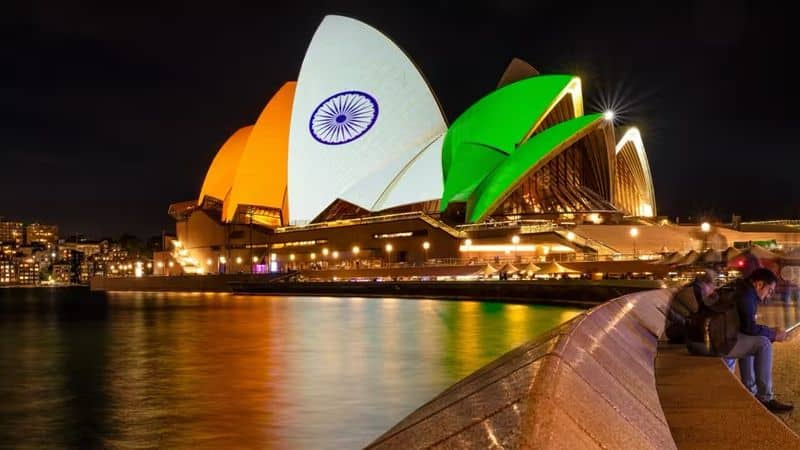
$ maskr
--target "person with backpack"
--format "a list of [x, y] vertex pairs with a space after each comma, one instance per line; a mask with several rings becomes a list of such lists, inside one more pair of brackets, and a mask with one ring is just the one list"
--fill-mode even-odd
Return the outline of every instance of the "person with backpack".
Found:
[[685, 343], [687, 339], [687, 325], [691, 317], [704, 307], [715, 302], [715, 281], [718, 274], [710, 268], [696, 276], [692, 282], [680, 288], [673, 296], [668, 309], [666, 318], [665, 333], [670, 343]]
[[726, 358], [736, 358], [739, 363], [741, 382], [771, 412], [787, 412], [793, 410], [793, 405], [780, 402], [774, 398], [772, 384], [772, 343], [786, 340], [788, 336], [784, 329], [772, 328], [756, 323], [757, 306], [759, 302], [764, 302], [773, 294], [777, 281], [777, 276], [771, 271], [765, 268], [757, 268], [745, 279], [740, 279], [717, 290], [718, 300], [713, 305], [701, 309], [692, 317], [688, 335], [689, 341], [687, 345], [692, 352], [701, 354], [705, 352]]

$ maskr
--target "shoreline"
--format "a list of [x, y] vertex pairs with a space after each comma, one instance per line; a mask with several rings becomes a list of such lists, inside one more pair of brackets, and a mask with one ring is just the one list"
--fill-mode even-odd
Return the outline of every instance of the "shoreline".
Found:
[[248, 275], [231, 275], [227, 276], [197, 276], [130, 278], [93, 278], [90, 290], [101, 292], [221, 292], [244, 295], [252, 295], [366, 297], [423, 298], [459, 300], [473, 300], [528, 304], [536, 303], [556, 304], [568, 306], [590, 307], [627, 294], [666, 287], [668, 282], [657, 280], [570, 280], [531, 281], [523, 280], [500, 281], [431, 281], [303, 282], [271, 281]]

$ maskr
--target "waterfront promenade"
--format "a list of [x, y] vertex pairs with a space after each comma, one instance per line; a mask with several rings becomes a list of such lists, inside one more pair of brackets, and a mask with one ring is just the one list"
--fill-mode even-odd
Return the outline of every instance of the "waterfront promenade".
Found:
[[659, 280], [552, 280], [478, 281], [438, 281], [310, 282], [269, 282], [261, 275], [216, 275], [198, 276], [93, 278], [90, 287], [94, 291], [160, 291], [183, 292], [228, 292], [273, 295], [349, 296], [375, 297], [470, 299], [480, 298], [484, 300], [534, 304], [538, 303], [559, 304], [588, 308], [616, 297], [639, 291], [666, 287], [666, 282]]

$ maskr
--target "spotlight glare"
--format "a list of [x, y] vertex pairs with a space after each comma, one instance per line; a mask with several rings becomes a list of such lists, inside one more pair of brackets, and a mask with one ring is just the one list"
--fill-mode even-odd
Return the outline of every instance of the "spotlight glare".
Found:
[[614, 111], [609, 109], [610, 110], [606, 110], [603, 114], [604, 119], [608, 121], [613, 121], [615, 117], [615, 115]]

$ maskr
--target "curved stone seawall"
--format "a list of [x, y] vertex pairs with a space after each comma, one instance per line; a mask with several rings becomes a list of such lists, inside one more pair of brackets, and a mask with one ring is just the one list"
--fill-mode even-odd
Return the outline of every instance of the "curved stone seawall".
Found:
[[672, 290], [663, 289], [630, 294], [607, 302], [581, 314], [569, 322], [510, 352], [462, 380], [411, 414], [371, 444], [369, 448], [636, 448], [670, 449], [676, 447], [660, 404], [656, 388], [654, 363], [657, 349], [657, 340], [664, 328], [665, 314]]

